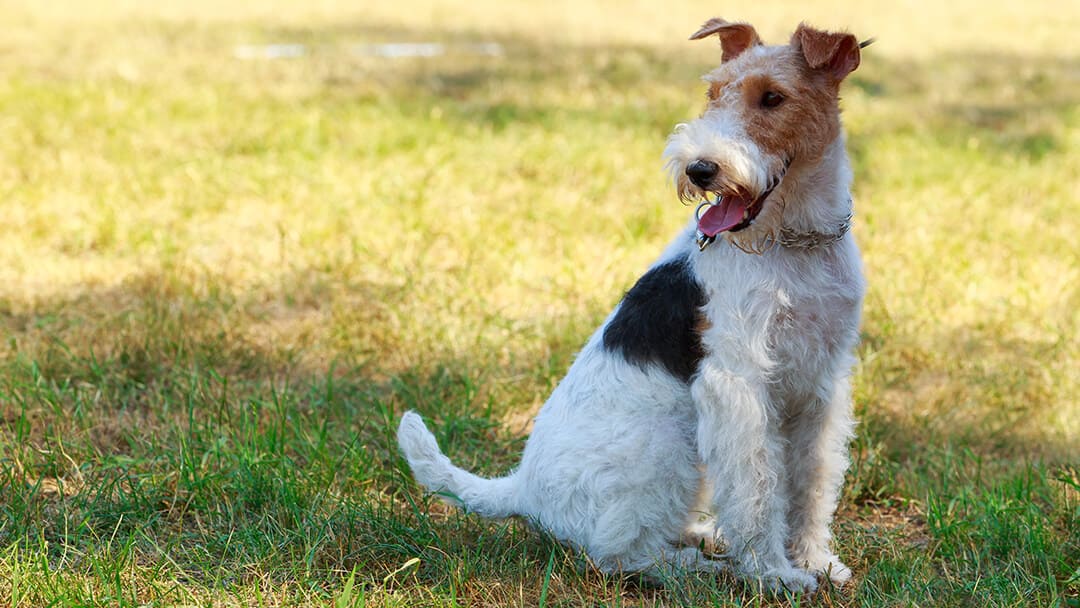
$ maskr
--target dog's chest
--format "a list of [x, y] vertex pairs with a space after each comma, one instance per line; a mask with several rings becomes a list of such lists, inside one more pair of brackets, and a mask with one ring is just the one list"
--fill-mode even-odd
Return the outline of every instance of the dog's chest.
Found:
[[760, 295], [772, 301], [772, 313], [765, 325], [766, 343], [777, 366], [783, 368], [801, 368], [818, 365], [813, 358], [820, 357], [830, 360], [835, 356], [837, 350], [850, 346], [851, 333], [857, 321], [857, 300], [855, 294], [834, 288], [833, 292], [810, 291], [800, 286], [778, 286]]
[[703, 310], [710, 323], [710, 328], [703, 336], [705, 350], [729, 357], [753, 361], [780, 376], [815, 376], [824, 371], [840, 353], [848, 351], [855, 344], [863, 286], [857, 255], [852, 245], [851, 251], [840, 250], [826, 255], [793, 255], [753, 256], [741, 253], [710, 263], [698, 264], [696, 268], [708, 298]]

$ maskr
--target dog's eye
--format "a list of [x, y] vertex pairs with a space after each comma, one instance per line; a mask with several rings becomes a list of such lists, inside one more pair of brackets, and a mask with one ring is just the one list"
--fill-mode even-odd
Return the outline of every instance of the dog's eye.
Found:
[[785, 99], [782, 95], [774, 91], [767, 91], [763, 93], [760, 101], [760, 105], [765, 108], [774, 108], [780, 105]]

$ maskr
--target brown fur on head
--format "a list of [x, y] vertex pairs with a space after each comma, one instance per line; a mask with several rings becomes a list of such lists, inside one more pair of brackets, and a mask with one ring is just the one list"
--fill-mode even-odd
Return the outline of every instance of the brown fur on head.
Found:
[[[791, 178], [806, 168], [817, 164], [841, 132], [838, 102], [839, 86], [845, 77], [860, 65], [859, 43], [852, 34], [827, 32], [800, 23], [787, 45], [765, 46], [752, 25], [715, 18], [706, 22], [690, 39], [718, 35], [722, 49], [721, 65], [706, 75], [708, 101], [701, 120], [708, 121], [724, 116], [720, 123], [738, 125], [734, 130], [754, 143], [768, 167], [769, 177], [782, 175], [790, 167]], [[733, 241], [754, 249], [782, 226], [788, 184], [782, 183], [767, 199], [751, 226], [725, 234]], [[741, 189], [762, 192], [759, 179], [756, 184], [741, 183], [738, 168], [726, 161], [721, 149], [708, 159], [721, 165], [721, 170], [709, 188], [699, 188], [680, 175], [675, 176], [680, 196], [703, 197], [709, 192], [735, 192]], [[728, 134], [734, 145], [738, 145], [739, 135]]]
[[[699, 38], [716, 32], [725, 48], [721, 66], [704, 77], [709, 84], [707, 108], [732, 102], [730, 88], [735, 85], [740, 89], [743, 119], [748, 135], [769, 152], [782, 154], [794, 160], [817, 157], [839, 133], [838, 91], [840, 82], [860, 63], [859, 45], [855, 36], [847, 33], [831, 33], [800, 24], [786, 47], [767, 47], [766, 52], [748, 54], [740, 60], [745, 50], [762, 44], [753, 27], [747, 24], [728, 24], [722, 27], [704, 27], [691, 38]], [[778, 93], [783, 99], [777, 107], [765, 108], [763, 102], [765, 93]], [[714, 18], [705, 24], [727, 23]]]

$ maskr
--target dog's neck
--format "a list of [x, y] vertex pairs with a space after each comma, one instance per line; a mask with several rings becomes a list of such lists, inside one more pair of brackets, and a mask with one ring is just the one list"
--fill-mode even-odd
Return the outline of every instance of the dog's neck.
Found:
[[845, 149], [844, 137], [841, 133], [826, 149], [820, 157], [813, 159], [795, 159], [776, 192], [751, 226], [736, 232], [723, 232], [725, 238], [735, 246], [747, 252], [761, 253], [777, 245], [788, 249], [809, 250], [825, 247], [840, 240], [846, 234], [851, 222], [852, 204], [849, 189], [852, 177]]
[[845, 148], [845, 137], [841, 134], [828, 147], [821, 157], [812, 164], [793, 166], [784, 180], [784, 210], [779, 238], [781, 245], [800, 248], [810, 248], [839, 240], [850, 226], [853, 208], [850, 190], [852, 174]]

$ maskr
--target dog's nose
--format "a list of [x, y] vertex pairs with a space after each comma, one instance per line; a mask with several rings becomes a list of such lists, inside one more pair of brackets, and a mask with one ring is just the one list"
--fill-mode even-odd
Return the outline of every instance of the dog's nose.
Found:
[[716, 163], [706, 160], [699, 159], [692, 162], [687, 166], [685, 172], [692, 183], [701, 188], [707, 188], [710, 183], [720, 169]]

